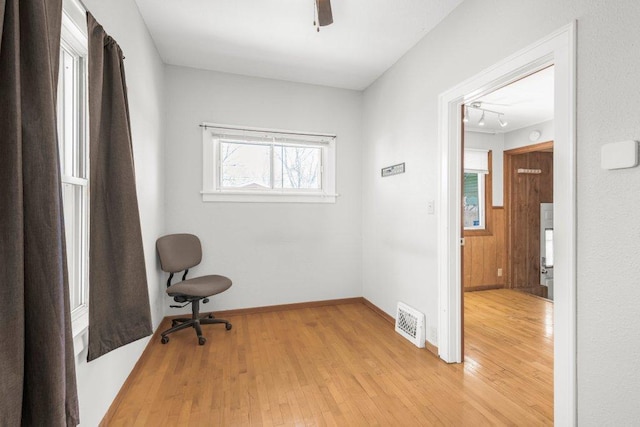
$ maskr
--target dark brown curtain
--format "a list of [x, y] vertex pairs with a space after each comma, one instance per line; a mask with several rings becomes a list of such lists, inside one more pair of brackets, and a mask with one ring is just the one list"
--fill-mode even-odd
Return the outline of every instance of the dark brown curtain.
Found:
[[92, 360], [108, 352], [152, 333], [151, 319], [144, 257], [137, 199], [126, 84], [122, 51], [116, 42], [109, 36], [91, 14], [87, 13], [89, 44], [89, 112], [90, 134], [90, 265], [89, 340], [88, 361]]
[[0, 426], [61, 426], [78, 424], [78, 407], [69, 302], [56, 122], [56, 100], [62, 5], [62, 0], [0, 0], [0, 278], [0, 299], [3, 303], [0, 332]]

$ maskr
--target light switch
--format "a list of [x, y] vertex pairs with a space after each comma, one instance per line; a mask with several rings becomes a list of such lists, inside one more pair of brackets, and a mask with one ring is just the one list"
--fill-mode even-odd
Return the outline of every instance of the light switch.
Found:
[[635, 167], [638, 163], [638, 145], [637, 141], [631, 140], [605, 144], [601, 149], [601, 168], [609, 170]]

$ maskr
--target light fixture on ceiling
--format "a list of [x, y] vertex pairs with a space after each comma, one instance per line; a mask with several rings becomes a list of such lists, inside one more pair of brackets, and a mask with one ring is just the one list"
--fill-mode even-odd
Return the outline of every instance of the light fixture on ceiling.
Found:
[[480, 126], [484, 126], [485, 124], [485, 112], [483, 109], [482, 114], [480, 120], [478, 121], [478, 125]]
[[316, 28], [318, 33], [320, 31], [320, 27], [329, 25], [333, 23], [332, 11], [331, 6], [330, 0], [314, 0], [314, 19], [313, 24]]
[[477, 124], [480, 126], [485, 126], [486, 123], [485, 118], [485, 113], [496, 114], [498, 122], [502, 128], [506, 127], [509, 121], [503, 120], [504, 113], [499, 112], [482, 108], [482, 102], [473, 102], [465, 106], [465, 112], [463, 120], [464, 124], [469, 122], [469, 109], [474, 109], [482, 112], [480, 119]]

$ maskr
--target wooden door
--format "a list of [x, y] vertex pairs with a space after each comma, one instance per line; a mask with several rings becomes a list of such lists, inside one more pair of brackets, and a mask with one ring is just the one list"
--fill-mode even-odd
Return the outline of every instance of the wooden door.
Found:
[[508, 262], [507, 287], [525, 291], [541, 296], [546, 297], [546, 287], [540, 286], [540, 203], [553, 203], [553, 153], [548, 151], [519, 152], [505, 152], [505, 177], [507, 181], [507, 240]]

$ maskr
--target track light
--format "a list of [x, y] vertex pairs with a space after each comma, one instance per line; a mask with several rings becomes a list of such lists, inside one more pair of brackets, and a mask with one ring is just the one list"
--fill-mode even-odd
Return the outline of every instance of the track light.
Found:
[[473, 109], [478, 110], [482, 112], [480, 119], [477, 124], [477, 125], [482, 127], [486, 125], [485, 116], [488, 113], [496, 115], [500, 127], [505, 128], [508, 124], [507, 120], [503, 120], [504, 113], [496, 111], [486, 109], [482, 108], [482, 102], [473, 102], [465, 106], [465, 115], [462, 121], [466, 123], [469, 121], [469, 109]]

